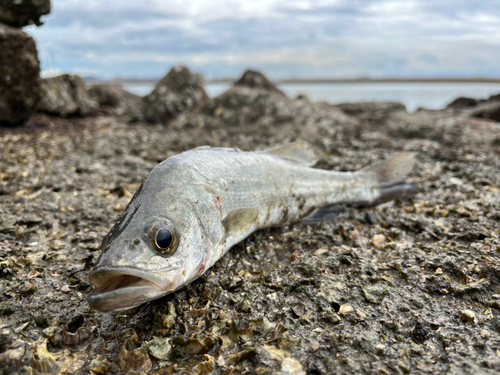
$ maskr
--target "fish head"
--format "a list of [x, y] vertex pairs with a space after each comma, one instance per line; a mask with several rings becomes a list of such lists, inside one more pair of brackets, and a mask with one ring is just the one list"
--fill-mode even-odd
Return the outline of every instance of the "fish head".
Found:
[[91, 308], [101, 311], [119, 311], [131, 308], [173, 292], [203, 273], [209, 260], [209, 255], [214, 245], [207, 230], [207, 217], [202, 219], [196, 205], [188, 204], [182, 198], [183, 194], [175, 194], [153, 188], [145, 183], [136, 194], [116, 223], [104, 239], [101, 246], [101, 254], [89, 277], [91, 283], [96, 289], [88, 295], [88, 301]]

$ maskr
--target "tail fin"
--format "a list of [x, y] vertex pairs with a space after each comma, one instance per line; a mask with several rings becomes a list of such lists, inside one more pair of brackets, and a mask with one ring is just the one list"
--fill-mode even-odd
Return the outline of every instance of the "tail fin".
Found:
[[383, 161], [372, 164], [358, 171], [357, 173], [372, 174], [379, 184], [381, 193], [380, 197], [371, 202], [366, 202], [363, 206], [367, 207], [376, 205], [417, 193], [418, 190], [415, 186], [406, 182], [405, 180], [407, 176], [411, 171], [415, 163], [415, 153], [403, 152]]

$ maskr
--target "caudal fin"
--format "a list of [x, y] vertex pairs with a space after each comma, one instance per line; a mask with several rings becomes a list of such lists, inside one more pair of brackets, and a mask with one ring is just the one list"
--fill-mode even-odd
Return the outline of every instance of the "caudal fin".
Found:
[[363, 206], [373, 206], [416, 193], [418, 190], [415, 186], [406, 182], [405, 180], [407, 176], [411, 171], [415, 163], [415, 153], [403, 152], [383, 161], [372, 164], [358, 171], [357, 173], [371, 174], [379, 184], [380, 192], [380, 196], [373, 201], [364, 203]]

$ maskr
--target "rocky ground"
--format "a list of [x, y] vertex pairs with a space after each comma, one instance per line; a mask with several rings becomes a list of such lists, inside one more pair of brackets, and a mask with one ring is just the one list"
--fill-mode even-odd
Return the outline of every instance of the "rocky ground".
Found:
[[[135, 371], [153, 374], [323, 374], [454, 373], [497, 374], [500, 370], [500, 127], [494, 113], [495, 101], [457, 103], [442, 111], [421, 110], [409, 115], [399, 103], [371, 103], [334, 106], [310, 103], [306, 98], [291, 100], [278, 91], [242, 84], [161, 126], [131, 121], [128, 116], [71, 117], [64, 119], [39, 113], [22, 127], [0, 129], [0, 373], [39, 374], [123, 374]], [[160, 161], [179, 152], [203, 145], [238, 147], [247, 151], [288, 143], [301, 138], [315, 145], [321, 158], [316, 168], [351, 171], [406, 149], [417, 153], [418, 163], [409, 180], [420, 188], [415, 196], [369, 209], [347, 208], [336, 222], [311, 226], [302, 224], [260, 231], [238, 245], [200, 279], [176, 293], [123, 313], [99, 313], [89, 309], [85, 296], [92, 288], [86, 278], [99, 253], [100, 242], [149, 171]]]

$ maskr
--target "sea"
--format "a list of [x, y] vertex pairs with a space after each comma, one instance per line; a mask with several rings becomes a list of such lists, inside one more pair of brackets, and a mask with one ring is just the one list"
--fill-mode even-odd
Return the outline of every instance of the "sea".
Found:
[[[306, 96], [312, 101], [321, 101], [333, 104], [350, 102], [385, 101], [397, 101], [405, 104], [409, 112], [413, 112], [419, 108], [436, 109], [442, 109], [453, 100], [461, 96], [484, 99], [494, 94], [500, 93], [500, 83], [448, 82], [350, 82], [348, 83], [287, 83], [281, 84], [277, 86], [290, 97], [294, 98], [301, 94]], [[127, 83], [122, 85], [124, 89], [141, 96], [149, 94], [154, 89], [154, 84]], [[231, 83], [209, 83], [204, 86], [205, 90], [210, 97], [215, 97], [231, 87]]]

